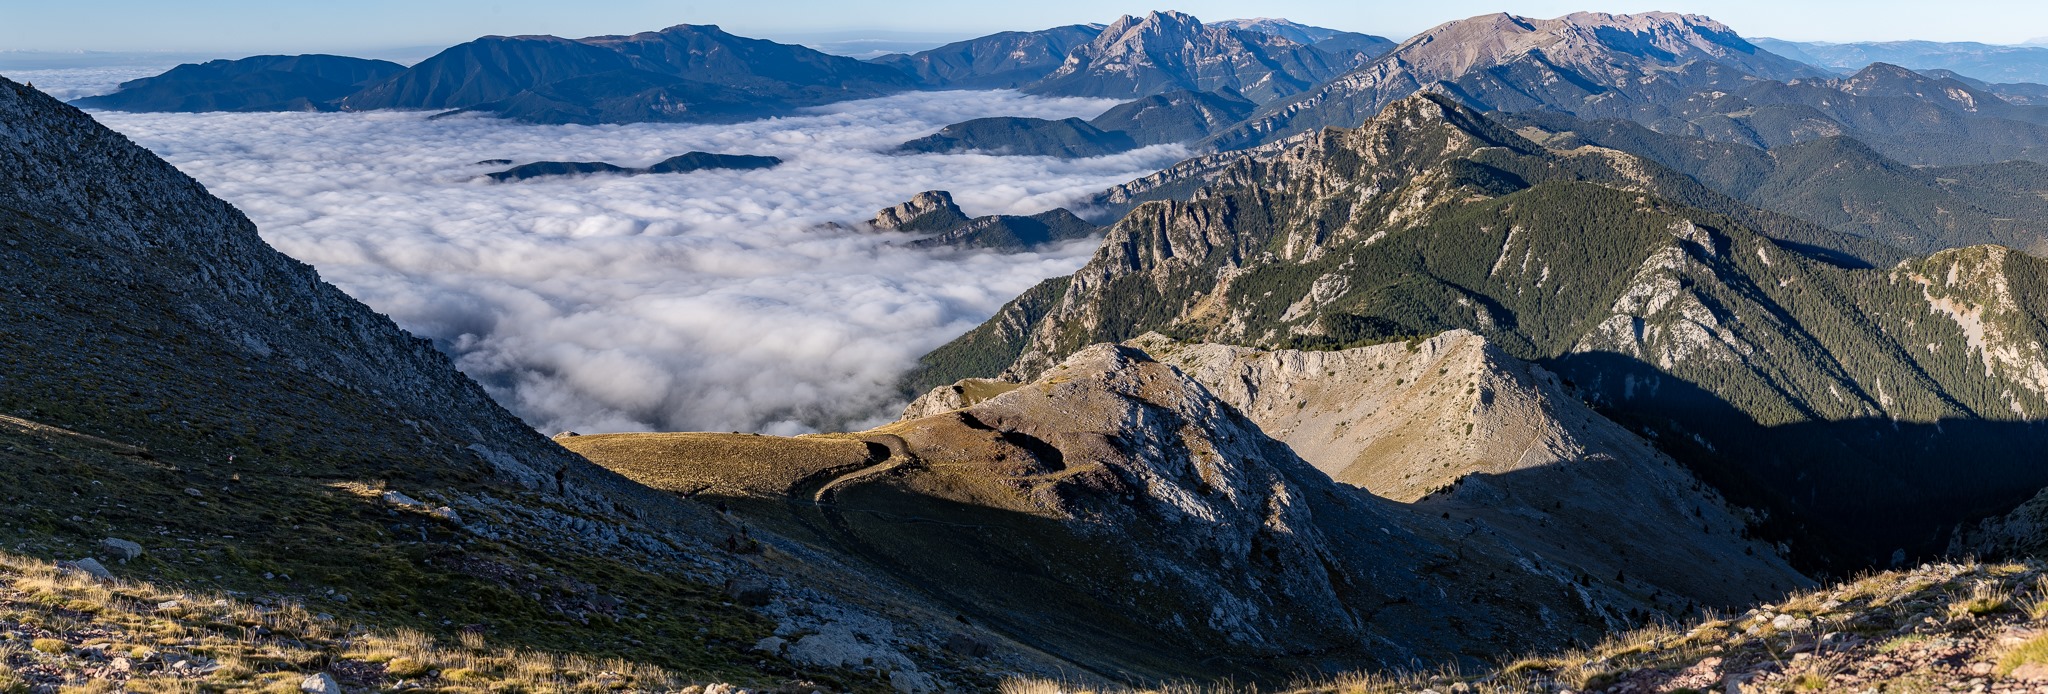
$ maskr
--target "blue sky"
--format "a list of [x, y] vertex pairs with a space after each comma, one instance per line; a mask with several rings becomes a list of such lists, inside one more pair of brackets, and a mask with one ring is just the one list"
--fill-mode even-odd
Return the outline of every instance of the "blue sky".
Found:
[[794, 41], [817, 41], [830, 34], [891, 32], [899, 38], [959, 38], [1006, 29], [1029, 29], [1068, 23], [1110, 21], [1120, 14], [1172, 8], [1210, 19], [1250, 16], [1280, 16], [1329, 27], [1401, 37], [1448, 20], [1500, 10], [1543, 18], [1580, 10], [1621, 12], [1659, 9], [1707, 14], [1728, 23], [1745, 35], [1829, 41], [1919, 39], [2014, 43], [2048, 35], [2048, 4], [2035, 0], [1959, 0], [1940, 4], [1891, 0], [1438, 0], [1434, 2], [1359, 0], [1079, 0], [899, 0], [891, 2], [848, 0], [328, 0], [0, 0], [0, 51], [162, 51], [238, 53], [315, 51], [356, 52], [448, 45], [486, 34], [546, 33], [569, 36], [632, 32], [688, 22], [718, 24], [735, 33]]

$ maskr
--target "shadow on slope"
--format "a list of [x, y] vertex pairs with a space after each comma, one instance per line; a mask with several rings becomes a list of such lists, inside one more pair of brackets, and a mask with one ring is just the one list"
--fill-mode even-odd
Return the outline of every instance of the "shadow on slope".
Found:
[[1767, 539], [1790, 542], [1794, 559], [1806, 570], [1841, 575], [1894, 564], [1894, 552], [1903, 550], [1905, 562], [1940, 556], [1958, 525], [2005, 513], [2048, 486], [2048, 423], [1970, 419], [1912, 422], [1875, 418], [1764, 425], [1708, 390], [1625, 355], [1583, 352], [1548, 361], [1608, 417], [1650, 435], [1664, 451], [1684, 463], [1736, 503], [1762, 512], [1753, 529]]

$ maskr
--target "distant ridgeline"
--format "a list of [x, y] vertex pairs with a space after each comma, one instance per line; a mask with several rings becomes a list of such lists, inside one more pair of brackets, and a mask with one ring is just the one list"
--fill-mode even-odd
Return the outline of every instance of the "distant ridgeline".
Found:
[[[2048, 346], [2048, 262], [1980, 242], [2038, 243], [2043, 230], [2020, 221], [1979, 227], [1904, 213], [1983, 200], [1986, 220], [2009, 211], [2036, 215], [2048, 180], [2031, 173], [2039, 167], [1917, 171], [1845, 141], [1822, 140], [1774, 151], [1651, 132], [1626, 121], [1583, 122], [1561, 116], [1491, 119], [1442, 94], [1395, 100], [1362, 128], [1322, 130], [1276, 148], [1196, 160], [1158, 179], [1176, 194], [1133, 205], [1082, 270], [1032, 289], [981, 327], [927, 356], [905, 391], [912, 394], [966, 376], [1034, 379], [1078, 349], [1156, 331], [1181, 339], [1276, 349], [1336, 349], [1470, 329], [1509, 354], [1553, 369], [1614, 420], [1643, 432], [1759, 516], [1752, 531], [1789, 543], [1808, 566], [1845, 570], [1943, 551], [1957, 525], [2006, 511], [2048, 486]], [[1909, 243], [1925, 257], [1848, 231]]]
[[[781, 164], [782, 159], [771, 156], [716, 154], [698, 151], [669, 158], [650, 166], [638, 168], [623, 167], [603, 162], [566, 162], [544, 161], [519, 165], [503, 171], [486, 174], [486, 178], [499, 182], [515, 181], [544, 177], [603, 174], [627, 175], [688, 173], [707, 170], [756, 170], [772, 168]], [[482, 163], [499, 164], [510, 163], [510, 160], [490, 160]]]
[[807, 106], [921, 89], [1018, 88], [1040, 95], [1136, 98], [1180, 91], [1234, 90], [1261, 101], [1301, 92], [1392, 46], [1383, 38], [1271, 21], [1242, 26], [1204, 25], [1186, 14], [1157, 12], [1104, 25], [1075, 25], [1034, 32], [1006, 32], [911, 55], [892, 55], [865, 62], [797, 46], [732, 35], [710, 25], [679, 25], [655, 32], [571, 39], [549, 36], [489, 36], [452, 47], [408, 68], [391, 63], [332, 56], [265, 56], [181, 66], [159, 76], [124, 83], [116, 93], [78, 100], [80, 107], [132, 111], [254, 111], [410, 109], [478, 113], [536, 123], [726, 122], [772, 115]]

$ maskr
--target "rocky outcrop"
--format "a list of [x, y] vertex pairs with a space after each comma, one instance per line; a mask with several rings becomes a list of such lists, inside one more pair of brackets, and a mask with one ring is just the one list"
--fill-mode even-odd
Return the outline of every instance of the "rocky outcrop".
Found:
[[1094, 669], [1111, 668], [1145, 678], [1209, 677], [1224, 673], [1270, 680], [1306, 672], [1433, 661], [1500, 650], [1510, 642], [1557, 643], [1687, 606], [1684, 602], [1617, 579], [1549, 546], [1518, 547], [1489, 523], [1438, 507], [1410, 508], [1334, 482], [1183, 372], [1132, 347], [1103, 344], [1082, 349], [1033, 383], [970, 381], [939, 389], [898, 423], [853, 435], [872, 451], [865, 464], [775, 453], [821, 440], [737, 436], [695, 444], [697, 453], [653, 454], [679, 435], [615, 435], [574, 439], [597, 461], [662, 481], [729, 474], [737, 481], [677, 483], [746, 488], [732, 508], [768, 524], [801, 523], [823, 551], [855, 554], [936, 595], [969, 622], [987, 625], [1016, 641]]
[[1126, 16], [1108, 26], [1094, 40], [1071, 49], [1062, 65], [1040, 81], [1023, 87], [1024, 92], [1043, 95], [1135, 98], [1179, 90], [1208, 91], [1230, 88], [1260, 103], [1302, 92], [1342, 71], [1343, 65], [1337, 57], [1272, 35], [1204, 25], [1197, 18], [1178, 12], [1152, 12], [1142, 17]]
[[[1184, 198], [1142, 204], [1111, 227], [1102, 246], [1045, 312], [1006, 372], [955, 370], [965, 376], [1032, 379], [1083, 345], [1156, 331], [1183, 339], [1275, 349], [1341, 349], [1465, 329], [1518, 358], [1538, 363], [1576, 385], [1579, 396], [1644, 432], [1735, 501], [1775, 518], [1759, 527], [1813, 560], [1865, 566], [1904, 546], [1910, 559], [1940, 552], [1955, 524], [2008, 510], [2048, 484], [2048, 470], [2018, 463], [2048, 436], [2028, 423], [2047, 413], [2027, 346], [2045, 309], [2017, 299], [2042, 271], [2039, 259], [1982, 248], [1945, 253], [1889, 273], [1859, 269], [1841, 235], [1740, 204], [1647, 159], [1595, 146], [1545, 147], [1439, 95], [1420, 95], [1394, 103], [1362, 128], [1311, 133], [1281, 149], [1188, 171], [1198, 187]], [[1954, 475], [1955, 460], [1969, 461], [1970, 475]]]
[[878, 212], [868, 223], [873, 229], [917, 232], [950, 227], [967, 222], [968, 218], [954, 202], [949, 191], [922, 191], [907, 201]]
[[[1152, 332], [1129, 343], [1182, 370], [1332, 478], [1422, 509], [1482, 520], [1490, 531], [1595, 575], [1627, 574], [1638, 592], [1701, 605], [1738, 606], [1807, 582], [1766, 544], [1748, 538], [1747, 512], [1733, 507], [1647, 441], [1590, 410], [1550, 371], [1507, 355], [1474, 333], [1453, 330], [1429, 339], [1336, 351], [1259, 350], [1211, 344], [1182, 344]], [[1700, 572], [1703, 558], [1714, 569]]]
[[914, 54], [884, 56], [869, 61], [900, 70], [914, 77], [923, 87], [946, 89], [1013, 89], [1038, 81], [1062, 65], [1071, 50], [1096, 38], [1105, 26], [1098, 24], [1079, 24], [1029, 32], [1004, 32], [950, 44]]
[[947, 191], [924, 191], [906, 202], [880, 211], [867, 224], [871, 229], [920, 233], [926, 236], [908, 242], [911, 247], [979, 249], [1010, 251], [1025, 250], [1049, 244], [1084, 238], [1100, 232], [1099, 228], [1060, 208], [1028, 216], [998, 215], [969, 218], [958, 208]]
[[[1579, 13], [1546, 20], [1495, 13], [1447, 23], [1413, 36], [1383, 57], [1294, 99], [1270, 105], [1260, 116], [1216, 139], [1225, 148], [1250, 146], [1325, 127], [1354, 127], [1396, 100], [1421, 91], [1443, 91], [1484, 110], [1558, 110], [1577, 113], [1593, 102], [1678, 100], [1716, 84], [1731, 91], [1747, 78], [1784, 79], [1822, 76], [1823, 71], [1754, 47], [1725, 25], [1702, 16], [1655, 12], [1638, 14]], [[1601, 103], [1602, 109], [1615, 110], [1614, 103]]]

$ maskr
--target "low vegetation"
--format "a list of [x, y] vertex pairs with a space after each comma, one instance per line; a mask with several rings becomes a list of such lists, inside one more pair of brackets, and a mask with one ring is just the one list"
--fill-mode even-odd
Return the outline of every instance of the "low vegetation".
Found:
[[345, 622], [292, 601], [251, 600], [227, 593], [194, 592], [138, 581], [96, 579], [84, 572], [16, 554], [0, 552], [0, 691], [98, 691], [171, 692], [246, 690], [297, 692], [307, 677], [326, 673], [347, 689], [437, 688], [447, 690], [555, 692], [638, 690], [690, 690], [701, 686], [674, 672], [628, 660], [593, 658], [503, 647], [474, 632], [449, 640], [409, 629], [382, 630]]
[[1708, 615], [1687, 625], [1658, 625], [1623, 633], [1582, 649], [1514, 659], [1483, 671], [1442, 670], [1406, 673], [1364, 673], [1298, 682], [1286, 687], [1264, 689], [1230, 684], [1111, 689], [1040, 680], [1014, 680], [1005, 684], [1004, 694], [1235, 694], [1265, 691], [1289, 694], [1385, 694], [1423, 692], [1807, 692], [2036, 691], [2048, 682], [2048, 621], [2033, 606], [2048, 600], [2048, 564], [2033, 562], [1936, 564], [1908, 571], [1885, 572], [1789, 597], [1782, 602], [1730, 616]]

